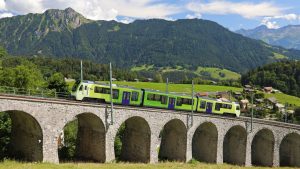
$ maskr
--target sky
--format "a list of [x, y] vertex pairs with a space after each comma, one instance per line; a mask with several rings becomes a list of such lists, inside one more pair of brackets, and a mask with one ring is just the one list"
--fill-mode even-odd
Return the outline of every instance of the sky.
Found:
[[64, 9], [70, 7], [80, 13], [87, 18], [94, 20], [114, 20], [125, 23], [130, 23], [137, 19], [144, 19], [157, 18], [169, 20], [171, 21], [179, 19], [192, 19], [196, 18], [214, 21], [233, 31], [243, 28], [244, 29], [251, 29], [261, 25], [265, 25], [271, 29], [276, 29], [288, 25], [300, 25], [300, 0], [0, 0], [0, 18], [9, 17], [31, 13], [41, 13], [48, 9]]

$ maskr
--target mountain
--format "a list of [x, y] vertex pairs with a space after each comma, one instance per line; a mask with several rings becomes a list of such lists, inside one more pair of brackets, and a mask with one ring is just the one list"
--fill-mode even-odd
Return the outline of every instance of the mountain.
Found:
[[239, 33], [247, 37], [253, 38], [254, 39], [263, 40], [263, 41], [272, 45], [281, 46], [290, 49], [296, 49], [300, 50], [300, 25], [290, 25], [277, 29], [269, 29], [265, 26], [260, 26], [254, 29], [247, 30], [243, 29], [237, 31], [237, 33]]
[[16, 55], [66, 57], [72, 57], [90, 59], [96, 62], [105, 63], [111, 62], [118, 67], [130, 67], [142, 65], [154, 65], [155, 67], [180, 66], [194, 71], [199, 66], [208, 67], [206, 66], [224, 68], [238, 72], [242, 72], [270, 62], [274, 62], [279, 58], [299, 58], [300, 52], [296, 50], [292, 51], [277, 47], [275, 48], [260, 41], [254, 40], [232, 32], [225, 28], [214, 22], [200, 19], [169, 21], [157, 19], [143, 20], [137, 20], [129, 24], [125, 24], [114, 21], [94, 21], [86, 19], [80, 14], [70, 8], [63, 10], [48, 10], [42, 14], [31, 14], [9, 18], [0, 19], [0, 45], [4, 46], [10, 54]]

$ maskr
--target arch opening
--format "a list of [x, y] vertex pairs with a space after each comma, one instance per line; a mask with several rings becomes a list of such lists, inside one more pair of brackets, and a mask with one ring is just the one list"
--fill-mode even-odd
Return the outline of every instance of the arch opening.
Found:
[[101, 119], [97, 116], [91, 113], [84, 113], [76, 116], [76, 119], [66, 124], [63, 131], [60, 136], [58, 142], [59, 162], [73, 161], [97, 162], [104, 163], [106, 158], [105, 153], [105, 127]]
[[274, 147], [275, 141], [273, 133], [270, 130], [266, 129], [262, 129], [255, 135], [252, 142], [251, 151], [251, 157], [252, 165], [259, 166], [273, 166]]
[[150, 128], [146, 120], [140, 117], [132, 117], [128, 119], [127, 119], [120, 127], [115, 139], [115, 150], [116, 160], [118, 161], [131, 162], [135, 162], [148, 163], [150, 160], [150, 151], [151, 137], [151, 133]]
[[37, 162], [41, 162], [43, 159], [43, 133], [40, 125], [36, 119], [28, 113], [21, 111], [14, 110], [12, 111], [8, 111], [1, 113], [1, 117], [2, 124], [5, 124], [4, 128], [1, 131], [1, 147], [2, 145], [1, 159], [6, 158], [13, 159], [18, 161]]
[[210, 163], [216, 163], [217, 155], [218, 132], [216, 127], [213, 123], [209, 122], [205, 122], [198, 127], [195, 132], [192, 141], [192, 154], [193, 158], [199, 161]]
[[300, 167], [300, 135], [296, 133], [291, 133], [284, 137], [284, 138], [281, 143], [280, 148], [280, 166], [281, 166]]
[[158, 158], [162, 161], [178, 161], [185, 162], [186, 160], [186, 156], [187, 136], [187, 130], [185, 125], [181, 120], [175, 119], [174, 119], [165, 124], [164, 128], [161, 132], [161, 141]]
[[223, 144], [223, 159], [224, 163], [227, 163], [237, 165], [245, 165], [246, 153], [246, 147], [247, 135], [246, 131], [243, 127], [239, 126], [234, 126], [226, 133]]

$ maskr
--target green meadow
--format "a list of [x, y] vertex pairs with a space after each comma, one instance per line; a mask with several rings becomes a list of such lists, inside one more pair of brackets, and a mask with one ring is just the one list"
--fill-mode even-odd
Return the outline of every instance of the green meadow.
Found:
[[[209, 164], [196, 162], [192, 163], [185, 163], [171, 162], [152, 164], [143, 164], [121, 163], [108, 163], [104, 164], [90, 163], [65, 163], [61, 164], [39, 163], [23, 163], [11, 161], [5, 161], [1, 163], [0, 164], [0, 169], [243, 169], [247, 168], [256, 169], [275, 169], [277, 168], [276, 167], [249, 167], [235, 166], [226, 164]], [[285, 168], [288, 169], [287, 167], [277, 167], [278, 168], [283, 169]]]

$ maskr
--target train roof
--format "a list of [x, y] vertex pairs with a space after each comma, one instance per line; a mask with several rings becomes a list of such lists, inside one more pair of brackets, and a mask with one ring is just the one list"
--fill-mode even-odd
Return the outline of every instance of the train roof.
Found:
[[[193, 96], [183, 93], [170, 92], [166, 93], [168, 92], [163, 92], [158, 90], [148, 89], [141, 89], [147, 91], [147, 92], [151, 92], [156, 93], [168, 95], [173, 95], [187, 97], [191, 97]], [[196, 98], [196, 96], [193, 97]]]

